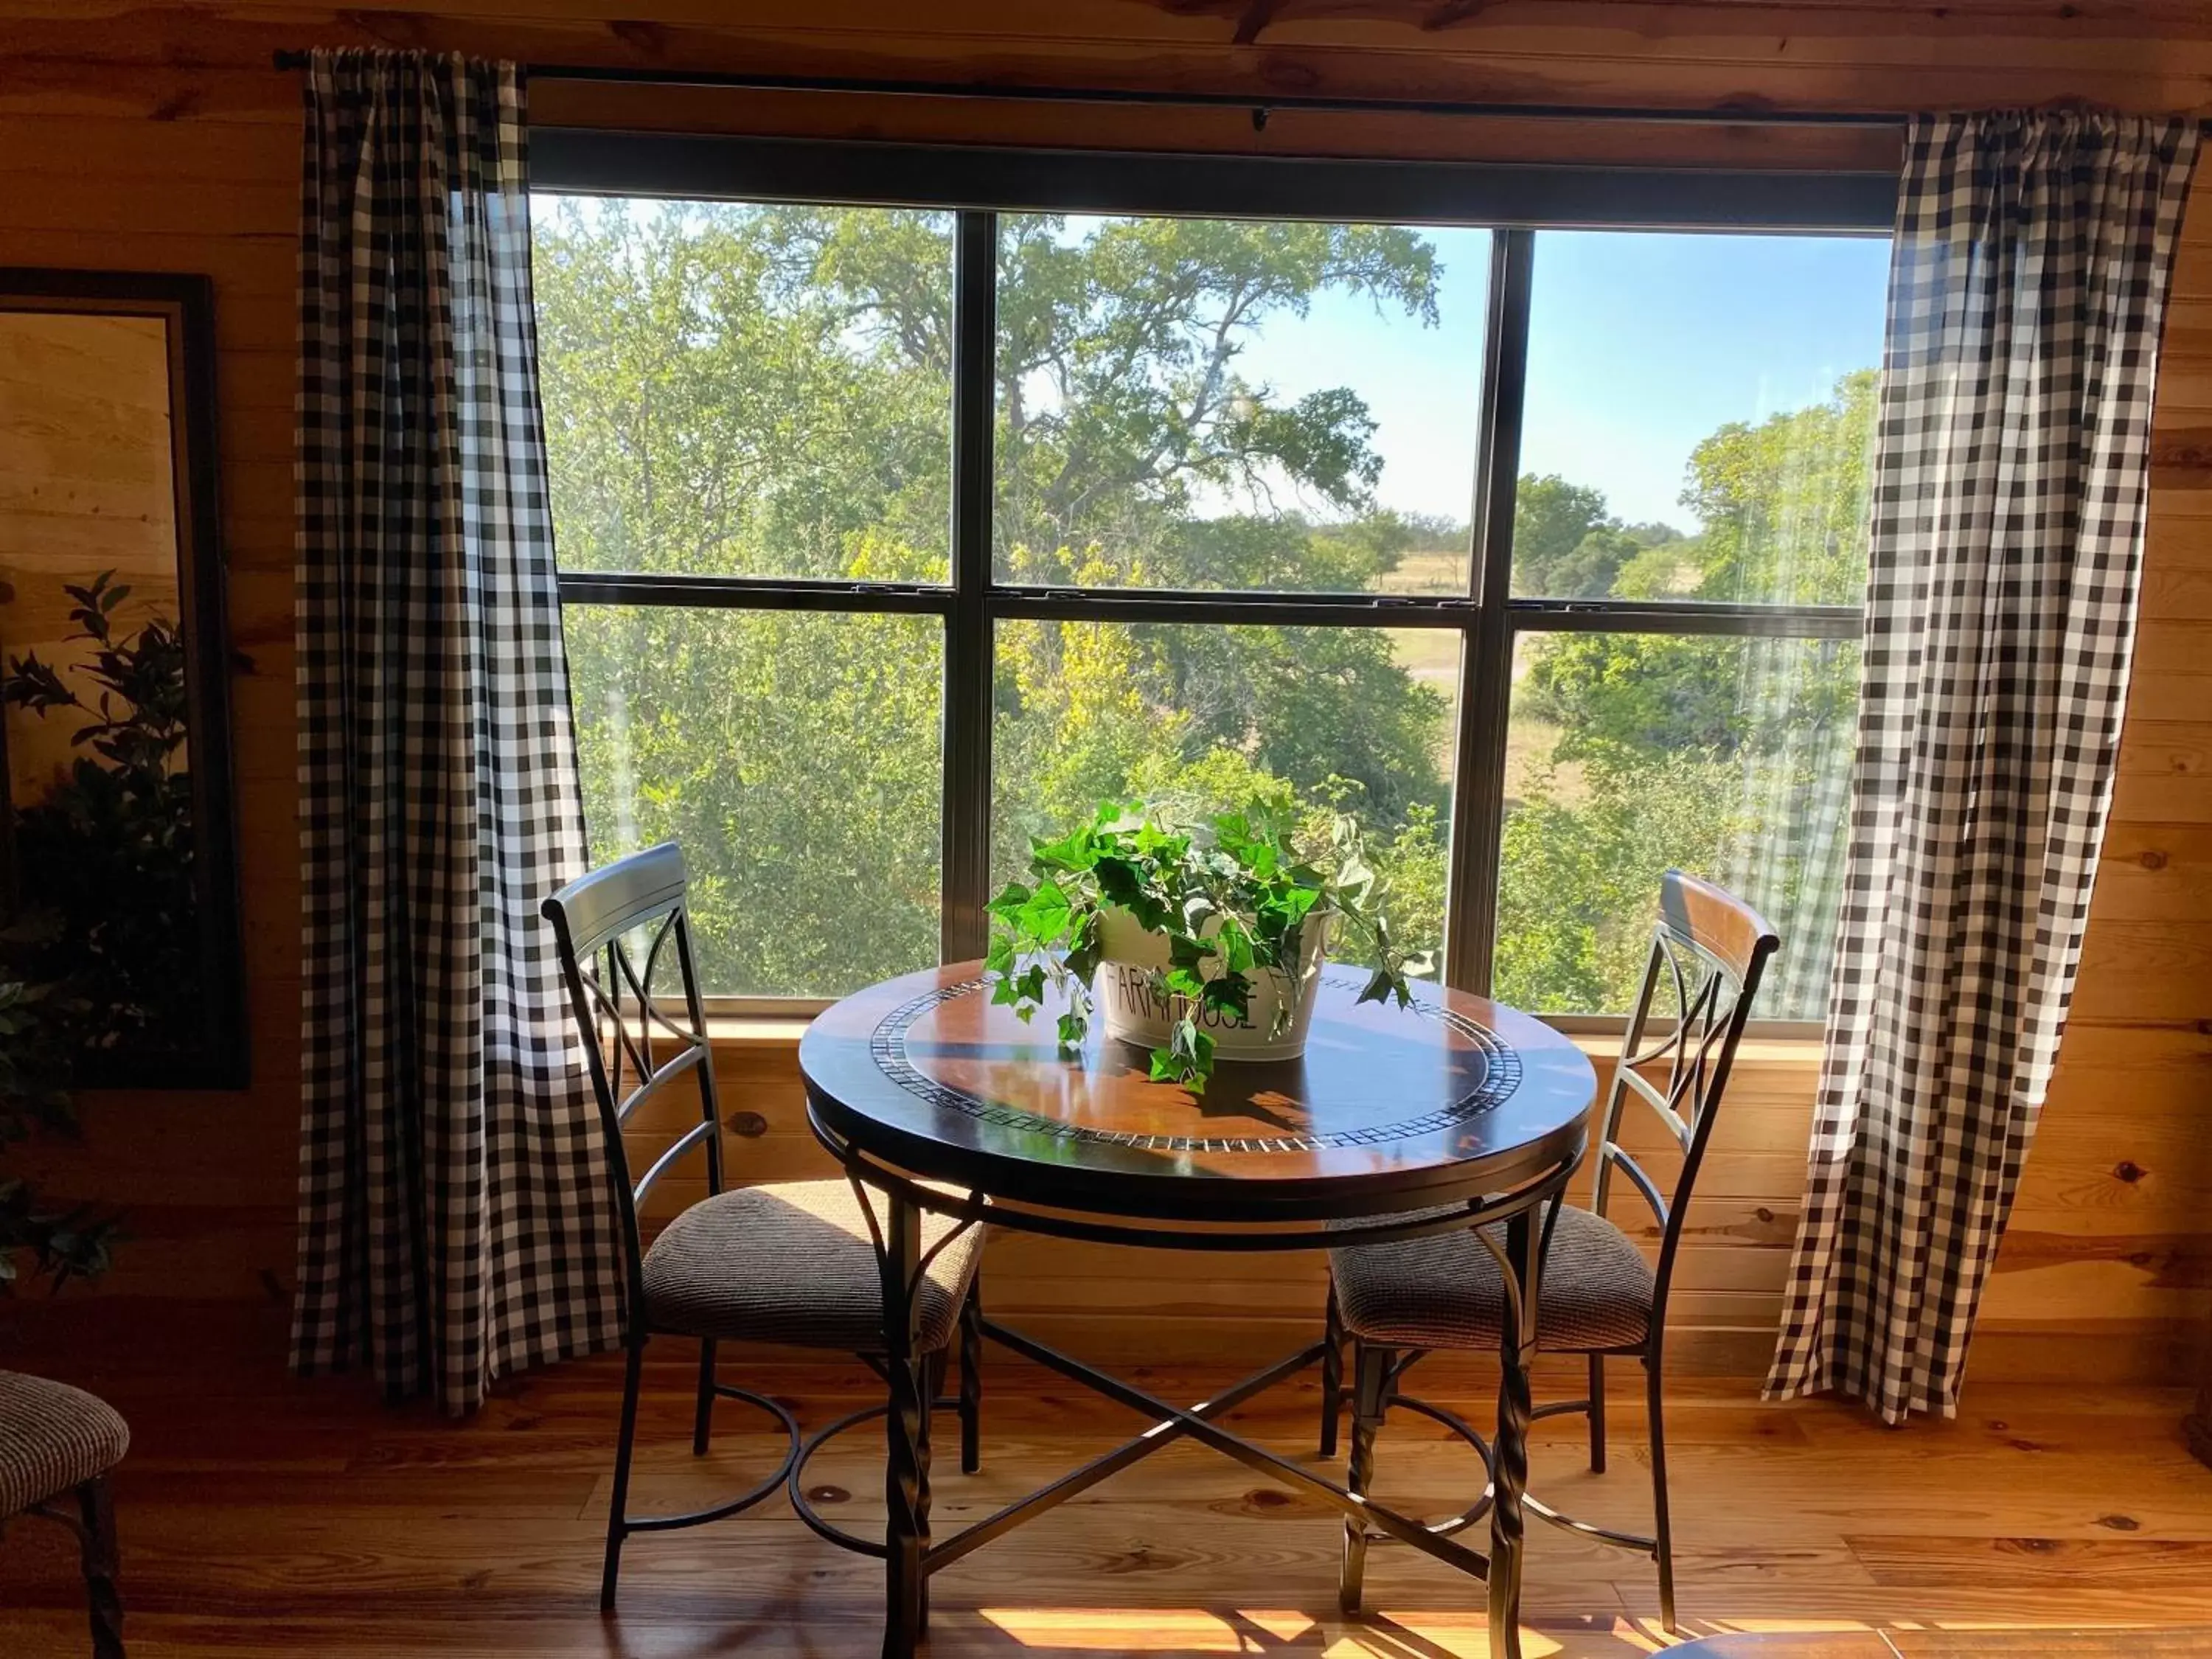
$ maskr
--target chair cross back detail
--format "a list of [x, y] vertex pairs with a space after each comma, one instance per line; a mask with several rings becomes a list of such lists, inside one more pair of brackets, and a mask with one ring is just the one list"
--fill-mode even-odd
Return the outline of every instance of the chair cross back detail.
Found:
[[[684, 865], [680, 848], [672, 842], [641, 851], [574, 882], [544, 902], [541, 910], [554, 929], [576, 1024], [593, 1034], [586, 1052], [606, 1144], [611, 1181], [626, 1236], [634, 1307], [641, 1305], [640, 1210], [649, 1190], [677, 1162], [703, 1146], [710, 1195], [724, 1190], [719, 1115], [705, 1020], [688, 929]], [[623, 1130], [644, 1103], [689, 1074], [697, 1079], [702, 1118], [675, 1138], [633, 1182]], [[681, 985], [683, 1019], [673, 1018], [657, 988], [672, 960]]]
[[[1656, 1275], [1655, 1328], [1662, 1315], [1685, 1216], [1738, 1046], [1767, 962], [1779, 945], [1778, 936], [1758, 913], [1729, 892], [1681, 872], [1669, 870], [1662, 878], [1661, 909], [1644, 977], [1603, 1102], [1591, 1210], [1603, 1216], [1613, 1171], [1617, 1168], [1651, 1208], [1662, 1231]], [[1619, 1138], [1623, 1112], [1632, 1098], [1656, 1115], [1684, 1159], [1671, 1195], [1662, 1194], [1657, 1183]], [[1646, 1073], [1655, 1068], [1663, 1073], [1660, 1082]]]

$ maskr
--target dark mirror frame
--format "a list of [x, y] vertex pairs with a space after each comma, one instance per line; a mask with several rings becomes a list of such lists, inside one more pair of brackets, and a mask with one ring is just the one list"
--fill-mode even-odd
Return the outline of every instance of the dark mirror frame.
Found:
[[[207, 1015], [204, 1043], [191, 1053], [133, 1054], [124, 1048], [79, 1054], [73, 1082], [88, 1088], [243, 1088], [249, 1079], [230, 738], [230, 654], [218, 481], [212, 283], [206, 276], [0, 266], [0, 312], [158, 317], [167, 324], [178, 566], [179, 621], [185, 648], [192, 795], [194, 872]], [[12, 894], [15, 882], [11, 806], [0, 855], [6, 862], [4, 891]]]

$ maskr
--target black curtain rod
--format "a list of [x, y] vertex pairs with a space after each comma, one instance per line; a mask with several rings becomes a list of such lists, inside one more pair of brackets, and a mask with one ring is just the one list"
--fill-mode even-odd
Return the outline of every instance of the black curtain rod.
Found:
[[[1322, 96], [1301, 94], [1267, 95], [874, 78], [750, 74], [620, 66], [525, 64], [530, 79], [651, 86], [1047, 103], [1249, 109], [1257, 127], [1274, 111], [1653, 124], [1900, 129], [1909, 118], [1904, 113], [1790, 111], [1755, 108], [1683, 109]], [[310, 58], [304, 51], [277, 51], [273, 61], [279, 70], [304, 70]]]

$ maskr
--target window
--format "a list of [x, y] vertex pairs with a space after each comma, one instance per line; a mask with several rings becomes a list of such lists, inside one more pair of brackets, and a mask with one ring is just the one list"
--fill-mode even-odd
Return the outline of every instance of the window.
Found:
[[692, 939], [703, 988], [721, 995], [828, 997], [936, 961], [939, 931], [943, 629], [932, 617], [634, 605], [573, 605], [564, 617], [587, 827], [595, 859], [674, 839], [687, 849]]
[[1821, 1018], [1838, 901], [1857, 678], [1856, 619], [1866, 578], [1866, 476], [1880, 350], [1887, 244], [1863, 239], [1545, 232], [1536, 234], [1511, 556], [1512, 642], [1494, 986], [1503, 1000], [1550, 1012], [1613, 1014], [1632, 1006], [1648, 951], [1651, 892], [1670, 866], [1723, 882], [1764, 909], [1785, 941], [1761, 1005], [1773, 1018]]
[[1370, 224], [1011, 215], [1000, 218], [994, 576], [1002, 583], [1189, 590], [1468, 594], [1471, 552], [1464, 523], [1474, 490], [1489, 246], [1486, 231]]
[[564, 618], [589, 839], [599, 860], [672, 838], [684, 845], [693, 887], [691, 921], [703, 988], [720, 996], [829, 996], [936, 960], [939, 933], [943, 626], [929, 616], [742, 610], [713, 603], [725, 579], [944, 585], [949, 572], [951, 217], [944, 214], [540, 196], [533, 204], [533, 265], [556, 545], [564, 573], [621, 573], [650, 603], [569, 603]]
[[[538, 175], [605, 191], [611, 165], [637, 194], [541, 195], [533, 204], [540, 345], [566, 624], [594, 858], [674, 836], [690, 854], [704, 989], [721, 998], [830, 998], [887, 975], [981, 951], [981, 899], [1022, 867], [1028, 841], [1117, 798], [1359, 818], [1398, 930], [1462, 982], [1550, 1012], [1617, 1014], [1633, 995], [1659, 872], [1673, 864], [1725, 880], [1770, 909], [1786, 939], [1773, 1016], [1817, 1018], [1840, 856], [1863, 562], [1863, 484], [1887, 246], [1869, 236], [1679, 232], [1638, 193], [1604, 213], [1569, 200], [1561, 218], [1642, 225], [1607, 233], [1488, 229], [1462, 171], [1276, 166], [1034, 158], [1042, 173], [963, 151], [886, 175], [840, 145], [803, 149], [806, 193], [893, 204], [775, 202], [798, 149], [627, 149], [617, 161], [549, 137]], [[1727, 216], [1834, 230], [1886, 223], [1891, 192], [1847, 176], [1747, 182]], [[1706, 185], [1684, 185], [1676, 221], [1707, 217]], [[1030, 202], [1020, 213], [938, 205], [994, 198]]]
[[992, 887], [1026, 875], [1031, 837], [1060, 835], [1104, 801], [1143, 799], [1193, 816], [1260, 804], [1285, 821], [1324, 835], [1328, 815], [1346, 811], [1361, 820], [1371, 861], [1389, 888], [1389, 916], [1399, 941], [1411, 951], [1436, 951], [1442, 945], [1457, 638], [1451, 630], [1010, 619], [996, 630]]

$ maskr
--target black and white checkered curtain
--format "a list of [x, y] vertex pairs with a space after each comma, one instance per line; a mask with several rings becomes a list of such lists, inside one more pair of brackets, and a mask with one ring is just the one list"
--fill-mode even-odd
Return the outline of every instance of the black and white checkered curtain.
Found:
[[2051, 1073], [2075, 975], [2112, 789], [2133, 646], [2158, 339], [2171, 261], [2199, 139], [2194, 121], [2066, 113], [1923, 117], [1909, 136], [1893, 261], [1870, 531], [1871, 568], [1849, 859], [1808, 1180], [1769, 1396], [1837, 1389], [1864, 1400], [1893, 1424], [1916, 1412], [1954, 1413], [1972, 1328]]
[[618, 1340], [619, 1261], [592, 1098], [538, 905], [586, 859], [549, 511], [532, 295], [523, 87], [514, 68], [414, 53], [316, 53], [307, 77], [297, 443], [297, 699], [303, 853], [303, 1152], [294, 1364], [305, 1372], [366, 1364], [390, 1396], [430, 1393], [453, 1413], [476, 1405], [489, 1376]]

